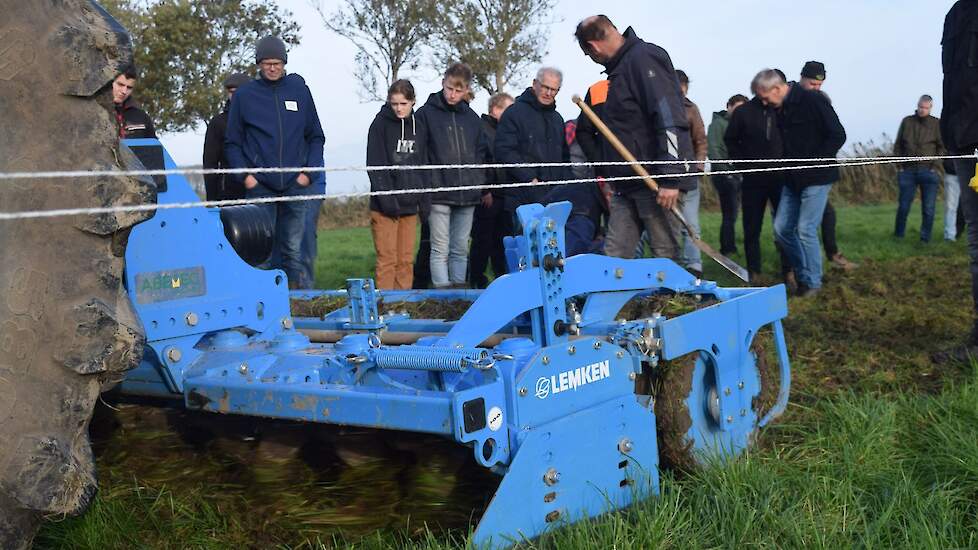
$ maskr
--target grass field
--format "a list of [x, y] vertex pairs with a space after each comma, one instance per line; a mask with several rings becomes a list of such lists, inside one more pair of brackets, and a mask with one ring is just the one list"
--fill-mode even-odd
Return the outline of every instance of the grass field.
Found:
[[[625, 511], [561, 530], [525, 546], [539, 548], [798, 548], [978, 548], [978, 373], [972, 365], [934, 365], [928, 354], [959, 342], [970, 325], [970, 300], [965, 243], [944, 243], [937, 227], [933, 244], [918, 243], [919, 211], [913, 212], [905, 241], [891, 238], [894, 206], [839, 207], [839, 240], [843, 253], [862, 264], [853, 272], [828, 271], [825, 290], [815, 299], [792, 300], [785, 326], [793, 363], [793, 398], [785, 417], [762, 432], [757, 448], [734, 464], [676, 479], [666, 472], [660, 496]], [[309, 429], [270, 423], [254, 426], [127, 404], [116, 411], [101, 406], [93, 426], [101, 490], [87, 516], [50, 522], [36, 541], [41, 548], [396, 548], [454, 548], [463, 544], [472, 511], [480, 509], [493, 480], [453, 445], [426, 438], [399, 437], [364, 431], [309, 433]], [[317, 285], [338, 288], [347, 276], [370, 275], [374, 259], [367, 228], [322, 231]], [[707, 240], [715, 241], [720, 216], [706, 213], [702, 219]], [[776, 273], [768, 219], [765, 238], [765, 272]], [[734, 284], [720, 269], [706, 261], [707, 277]], [[336, 444], [348, 459], [358, 464], [346, 467], [336, 458]], [[383, 453], [374, 452], [378, 441], [386, 441]]]

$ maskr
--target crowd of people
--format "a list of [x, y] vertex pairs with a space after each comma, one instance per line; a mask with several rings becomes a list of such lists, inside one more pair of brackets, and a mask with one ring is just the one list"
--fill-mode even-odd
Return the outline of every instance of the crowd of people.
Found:
[[[691, 79], [675, 67], [665, 49], [641, 39], [631, 27], [622, 32], [604, 15], [581, 20], [574, 32], [580, 47], [607, 75], [589, 88], [585, 102], [637, 159], [675, 162], [647, 166], [660, 189], [653, 193], [640, 178], [606, 184], [605, 179], [634, 176], [629, 165], [536, 166], [532, 164], [622, 161], [622, 156], [585, 115], [566, 122], [555, 108], [564, 75], [555, 67], [542, 67], [518, 98], [500, 92], [489, 98], [487, 113], [480, 116], [471, 108], [473, 73], [464, 63], [453, 64], [444, 71], [440, 90], [434, 91], [416, 111], [417, 94], [410, 80], [394, 81], [368, 132], [368, 166], [519, 164], [505, 169], [378, 170], [369, 172], [371, 191], [384, 193], [370, 198], [370, 223], [376, 255], [376, 284], [383, 289], [485, 287], [489, 268], [496, 277], [509, 271], [503, 239], [521, 232], [515, 209], [524, 204], [570, 200], [573, 210], [566, 226], [566, 254], [601, 253], [617, 257], [655, 256], [673, 259], [698, 276], [704, 267], [697, 247], [670, 210], [677, 206], [694, 232], [699, 232], [700, 178], [684, 174], [710, 167], [712, 171], [780, 166], [785, 170], [710, 175], [721, 205], [720, 252], [736, 254], [735, 219], [741, 215], [746, 263], [753, 279], [762, 278], [761, 231], [769, 205], [783, 279], [799, 297], [815, 295], [822, 286], [823, 258], [844, 270], [856, 267], [837, 248], [835, 212], [828, 194], [841, 175], [835, 159], [847, 136], [825, 89], [826, 69], [819, 61], [806, 61], [796, 82], [777, 69], [763, 69], [750, 81], [751, 98], [735, 93], [706, 127], [698, 106], [687, 97]], [[274, 168], [323, 165], [324, 136], [310, 91], [299, 75], [286, 73], [287, 51], [281, 39], [267, 36], [256, 45], [257, 79], [234, 74], [224, 82], [228, 99], [224, 110], [208, 126], [204, 155], [204, 168]], [[945, 239], [952, 240], [961, 232], [967, 208], [957, 208], [976, 201], [967, 191], [974, 163], [920, 161], [902, 163], [898, 174], [899, 201], [893, 235], [904, 237], [909, 210], [919, 188], [922, 205], [921, 241], [930, 241], [941, 171], [945, 180]], [[266, 266], [284, 268], [293, 287], [312, 287], [319, 201], [297, 201], [265, 205], [275, 220], [275, 251]], [[925, 94], [899, 127], [893, 153], [898, 156], [930, 156], [965, 150], [975, 143], [957, 136], [974, 127], [930, 116], [933, 99]], [[208, 175], [207, 199], [323, 194], [325, 184], [322, 171], [310, 173], [256, 173], [238, 177]], [[112, 84], [120, 137], [155, 137], [151, 119], [131, 101], [136, 70], [127, 68]], [[779, 163], [729, 163], [725, 160], [796, 159]], [[493, 185], [530, 181], [532, 186], [500, 188]], [[388, 193], [427, 188], [431, 193]], [[558, 184], [572, 179], [590, 179], [588, 183]], [[963, 102], [968, 92], [953, 91]], [[420, 223], [420, 247], [415, 237]]]

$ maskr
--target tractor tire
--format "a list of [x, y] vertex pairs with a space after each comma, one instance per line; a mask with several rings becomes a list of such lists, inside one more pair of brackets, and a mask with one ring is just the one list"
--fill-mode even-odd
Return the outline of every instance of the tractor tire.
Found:
[[[0, 397], [0, 548], [29, 548], [42, 518], [80, 514], [96, 494], [96, 475], [87, 427], [100, 392], [121, 380], [124, 372], [139, 363], [145, 338], [123, 286], [124, 253], [129, 229], [148, 214], [113, 213], [104, 215], [0, 220]], [[0, 0], [0, 48], [7, 63], [0, 61], [0, 110], [4, 117], [0, 140], [0, 172], [94, 169], [121, 169], [126, 158], [119, 145], [111, 98], [111, 83], [120, 68], [131, 62], [131, 43], [125, 30], [93, 2], [80, 0]], [[0, 211], [7, 212], [154, 202], [156, 190], [151, 181], [121, 177], [0, 180]]]

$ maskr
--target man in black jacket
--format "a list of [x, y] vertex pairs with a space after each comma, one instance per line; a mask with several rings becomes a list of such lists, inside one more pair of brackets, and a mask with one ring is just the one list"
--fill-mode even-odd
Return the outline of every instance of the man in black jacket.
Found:
[[[586, 18], [578, 24], [575, 35], [582, 50], [594, 61], [605, 67], [609, 83], [604, 122], [637, 159], [677, 161], [694, 159], [683, 98], [673, 65], [667, 52], [659, 46], [642, 41], [631, 28], [621, 34], [606, 16], [599, 15]], [[642, 180], [614, 182], [615, 192], [611, 199], [609, 227], [604, 250], [609, 256], [632, 258], [643, 228], [649, 233], [653, 255], [678, 260], [681, 237], [679, 220], [667, 212], [676, 206], [681, 206], [682, 192], [692, 189], [697, 183], [692, 179], [674, 176], [688, 171], [682, 163], [647, 166], [652, 175], [673, 176], [657, 178], [659, 193], [654, 195]], [[627, 177], [635, 175], [630, 166], [614, 166], [601, 170], [607, 177]], [[621, 157], [610, 144], [602, 140], [600, 156], [602, 161], [622, 161]]]
[[[824, 167], [785, 171], [785, 184], [774, 224], [775, 237], [783, 248], [796, 274], [799, 295], [806, 296], [817, 294], [822, 285], [822, 256], [818, 230], [832, 183], [839, 179], [839, 169], [834, 161]], [[779, 125], [782, 135], [783, 153], [786, 158], [834, 158], [846, 140], [845, 131], [829, 101], [819, 92], [805, 89], [796, 84], [788, 85], [781, 73], [768, 68], [756, 76], [756, 92], [764, 102], [779, 110]]]
[[[238, 88], [252, 79], [243, 73], [236, 73], [229, 76], [224, 82], [227, 98], [221, 113], [213, 117], [207, 126], [204, 143], [202, 168], [207, 169], [223, 169], [229, 167], [224, 155], [224, 140], [231, 99]], [[204, 174], [206, 197], [207, 201], [238, 199], [244, 198], [245, 192], [241, 178], [230, 174]]]
[[[469, 260], [470, 282], [473, 288], [485, 288], [488, 283], [485, 271], [491, 260], [494, 277], [508, 273], [503, 238], [512, 234], [512, 216], [502, 208], [506, 189], [493, 190], [487, 190], [483, 192], [480, 204], [476, 206], [471, 235], [472, 240]], [[488, 104], [488, 113], [481, 116], [486, 134], [489, 151], [493, 150], [497, 128], [502, 115], [515, 101], [508, 93], [500, 92], [490, 96]], [[506, 171], [501, 169], [487, 170], [487, 184], [507, 183]]]
[[[973, 154], [978, 146], [978, 0], [958, 0], [947, 14], [944, 27], [942, 43], [943, 49], [942, 55], [944, 76], [943, 91], [944, 105], [940, 123], [944, 143], [951, 154]], [[978, 358], [978, 192], [978, 182], [975, 178], [975, 158], [955, 159], [955, 166], [961, 189], [959, 207], [964, 213], [971, 262], [972, 286], [975, 311], [975, 319], [967, 345], [950, 354], [954, 358], [965, 361], [969, 356]]]
[[146, 112], [139, 108], [132, 96], [138, 77], [138, 73], [134, 65], [128, 65], [112, 82], [112, 91], [118, 135], [120, 139], [156, 138], [155, 129], [153, 122]]
[[[449, 165], [464, 164], [484, 164], [489, 157], [487, 141], [482, 122], [465, 99], [470, 90], [473, 73], [467, 65], [458, 63], [449, 67], [444, 74], [441, 90], [431, 94], [423, 107], [418, 111], [417, 116], [428, 130], [427, 142], [424, 146], [429, 164]], [[434, 288], [465, 287], [468, 259], [468, 244], [475, 205], [480, 203], [481, 191], [477, 189], [459, 189], [432, 193], [428, 221], [431, 251], [430, 258], [431, 279]], [[425, 188], [447, 188], [481, 186], [485, 184], [484, 169], [454, 169], [430, 170]]]
[[[555, 68], [545, 67], [539, 70], [530, 87], [521, 94], [511, 108], [504, 113], [500, 120], [495, 139], [494, 149], [496, 161], [504, 164], [569, 162], [569, 149], [565, 139], [563, 118], [556, 110], [556, 97], [562, 83], [562, 73]], [[507, 169], [507, 180], [514, 182], [532, 182], [544, 184], [545, 182], [571, 179], [571, 171], [566, 167], [520, 167]], [[507, 212], [514, 213], [519, 206], [542, 201], [550, 187], [545, 185], [514, 188], [507, 190], [504, 207]]]
[[[775, 110], [755, 95], [751, 100], [734, 110], [724, 136], [729, 159], [774, 159], [782, 157], [783, 148]], [[742, 224], [744, 235], [744, 247], [748, 271], [753, 282], [762, 272], [762, 258], [760, 240], [766, 208], [770, 204], [772, 216], [776, 215], [784, 183], [784, 173], [774, 171], [770, 172], [744, 173], [741, 186]], [[769, 164], [742, 163], [735, 165], [739, 168], [769, 168]], [[782, 275], [786, 275], [790, 264], [782, 257]]]

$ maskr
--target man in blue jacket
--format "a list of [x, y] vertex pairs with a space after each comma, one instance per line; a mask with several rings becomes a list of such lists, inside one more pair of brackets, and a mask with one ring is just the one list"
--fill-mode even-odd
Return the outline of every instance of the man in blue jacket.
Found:
[[[259, 40], [256, 49], [256, 62], [259, 66], [260, 78], [240, 87], [232, 100], [225, 137], [226, 157], [232, 168], [323, 167], [324, 135], [310, 91], [302, 77], [296, 74], [286, 74], [287, 53], [284, 41], [272, 36]], [[264, 204], [275, 221], [275, 243], [271, 268], [282, 268], [288, 276], [290, 288], [310, 287], [314, 281], [308, 281], [300, 254], [311, 201], [290, 201]], [[243, 180], [247, 198], [303, 196], [325, 191], [323, 171], [308, 172], [282, 172], [248, 173]]]
[[[583, 52], [595, 62], [604, 66], [609, 80], [607, 96], [604, 106], [604, 122], [637, 159], [671, 161], [692, 160], [694, 156], [687, 117], [679, 84], [671, 59], [663, 48], [640, 39], [630, 27], [622, 34], [605, 15], [597, 15], [585, 19], [578, 24], [575, 35]], [[614, 182], [615, 191], [611, 199], [608, 234], [605, 243], [605, 254], [628, 259], [633, 257], [643, 229], [649, 233], [653, 256], [679, 260], [681, 238], [680, 223], [668, 211], [677, 206], [681, 208], [684, 194], [696, 187], [696, 181], [678, 175], [687, 172], [687, 165], [678, 163], [647, 166], [648, 171], [656, 178], [659, 188], [658, 194], [653, 194], [641, 179]], [[632, 166], [602, 166], [601, 175], [612, 177], [634, 177]], [[622, 157], [606, 140], [602, 140], [599, 155], [601, 161], [621, 161]]]
[[[504, 113], [499, 122], [494, 143], [495, 162], [506, 164], [543, 163], [569, 162], [569, 149], [565, 138], [563, 118], [556, 109], [556, 97], [562, 83], [562, 74], [557, 68], [543, 67], [538, 72], [532, 83]], [[566, 167], [522, 167], [507, 169], [509, 182], [537, 182], [541, 185], [508, 189], [505, 193], [504, 209], [513, 214], [519, 206], [531, 203], [540, 203], [550, 189], [544, 182], [571, 179], [571, 171]]]

